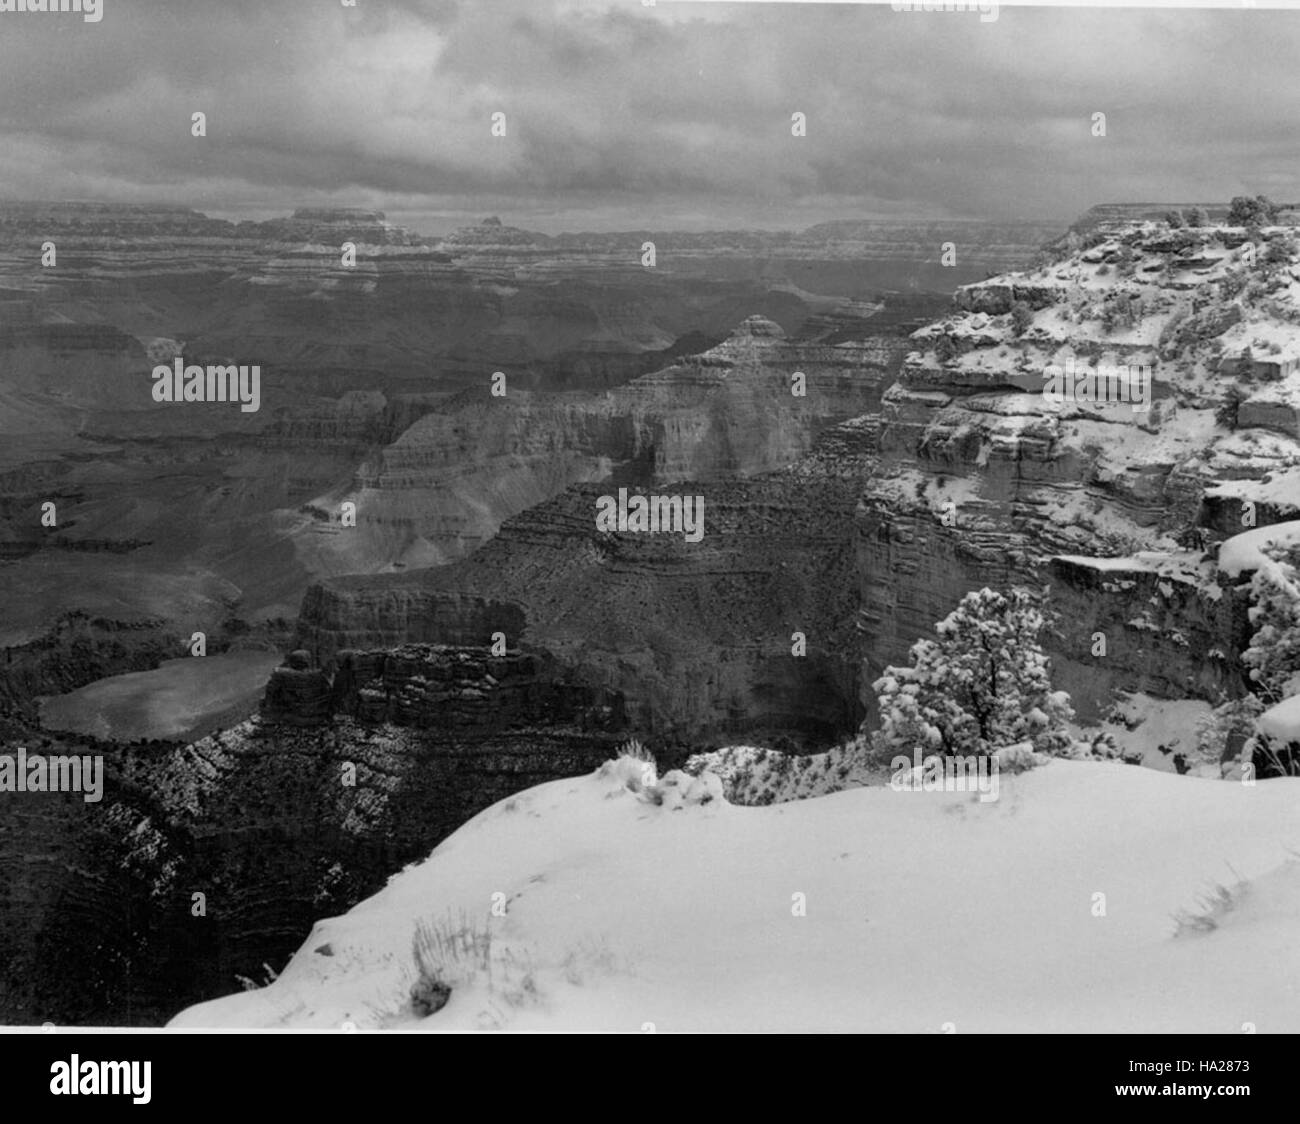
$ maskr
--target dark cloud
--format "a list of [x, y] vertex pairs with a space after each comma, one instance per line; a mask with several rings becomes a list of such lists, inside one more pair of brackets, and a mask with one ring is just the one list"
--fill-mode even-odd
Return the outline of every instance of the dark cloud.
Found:
[[[492, 210], [545, 229], [645, 224], [795, 226], [839, 215], [904, 214], [970, 217], [1068, 217], [1101, 200], [1225, 199], [1246, 190], [1299, 198], [1288, 107], [1296, 102], [1300, 12], [1003, 8], [992, 24], [972, 12], [895, 13], [886, 6], [728, 3], [640, 5], [629, 0], [359, 0], [355, 9], [325, 0], [104, 0], [104, 20], [87, 25], [74, 15], [0, 13], [0, 196], [169, 201], [225, 210], [279, 210], [304, 203], [345, 202], [446, 218]], [[190, 114], [208, 114], [208, 138], [190, 137]], [[490, 114], [507, 114], [507, 138], [490, 136]], [[808, 115], [808, 137], [790, 136], [794, 111]], [[1107, 137], [1091, 136], [1092, 113], [1107, 114]]]

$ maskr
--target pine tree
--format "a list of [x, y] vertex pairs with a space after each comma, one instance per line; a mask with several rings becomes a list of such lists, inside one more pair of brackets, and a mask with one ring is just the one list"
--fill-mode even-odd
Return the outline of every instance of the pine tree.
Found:
[[1030, 592], [1017, 588], [1007, 596], [986, 588], [966, 595], [956, 610], [936, 626], [937, 640], [921, 640], [910, 650], [910, 668], [891, 667], [874, 683], [883, 724], [874, 741], [877, 752], [917, 750], [946, 755], [982, 755], [1027, 740], [1040, 752], [1061, 754], [1070, 752], [1073, 742], [1065, 724], [1073, 715], [1067, 693], [1052, 691], [1046, 656], [1037, 640], [1045, 620]]
[[1300, 544], [1277, 544], [1263, 549], [1267, 560], [1252, 577], [1250, 620], [1255, 629], [1250, 644], [1242, 656], [1242, 662], [1249, 670], [1254, 692], [1270, 705], [1300, 693]]

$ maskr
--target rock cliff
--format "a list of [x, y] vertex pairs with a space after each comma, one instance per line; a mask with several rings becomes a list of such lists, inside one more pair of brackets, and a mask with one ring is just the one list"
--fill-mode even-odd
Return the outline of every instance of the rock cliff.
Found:
[[[1247, 632], [1244, 594], [1213, 565], [1217, 542], [1250, 526], [1291, 518], [1300, 493], [1284, 500], [1270, 482], [1298, 464], [1300, 437], [1285, 407], [1298, 397], [1290, 382], [1300, 304], [1296, 247], [1289, 228], [1267, 230], [1265, 244], [1247, 250], [1245, 231], [1219, 225], [1188, 230], [1093, 215], [1080, 248], [1039, 269], [972, 285], [958, 292], [955, 313], [915, 335], [916, 346], [884, 400], [880, 429], [881, 469], [867, 485], [857, 517], [862, 629], [868, 640], [864, 689], [886, 664], [902, 660], [908, 647], [973, 587], [1044, 584], [1061, 621], [1054, 645], [1061, 687], [1072, 692], [1081, 717], [1095, 719], [1119, 692], [1143, 690], [1158, 697], [1215, 699], [1241, 691], [1240, 647]], [[1103, 374], [1148, 371], [1148, 402], [1101, 400]], [[1076, 375], [1070, 394], [1052, 396], [1068, 370]]]

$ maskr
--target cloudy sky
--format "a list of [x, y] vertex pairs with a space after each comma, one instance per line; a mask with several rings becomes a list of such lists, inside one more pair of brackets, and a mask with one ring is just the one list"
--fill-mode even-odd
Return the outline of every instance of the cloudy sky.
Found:
[[[1097, 201], [1221, 200], [1245, 192], [1300, 199], [1300, 164], [1294, 142], [1300, 78], [1300, 13], [1257, 10], [1195, 11], [1001, 8], [996, 22], [958, 12], [895, 12], [883, 6], [611, 0], [358, 0], [354, 9], [334, 0], [104, 0], [101, 23], [68, 14], [0, 13], [0, 198], [178, 202], [217, 214], [257, 217], [308, 204], [375, 206], [425, 231], [440, 232], [487, 213], [544, 232], [639, 228], [794, 228], [835, 217], [1071, 218]], [[191, 137], [191, 113], [207, 113], [208, 137]], [[807, 137], [791, 136], [791, 113], [807, 114]], [[506, 113], [506, 137], [490, 135], [494, 112]], [[1092, 136], [1092, 114], [1106, 113], [1106, 137]]]

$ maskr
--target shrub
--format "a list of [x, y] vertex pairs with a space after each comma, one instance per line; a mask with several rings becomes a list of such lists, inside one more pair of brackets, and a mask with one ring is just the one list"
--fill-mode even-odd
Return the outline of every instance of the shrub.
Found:
[[1194, 228], [1207, 227], [1210, 223], [1210, 218], [1207, 210], [1201, 206], [1195, 206], [1187, 213], [1187, 226]]
[[1228, 225], [1237, 226], [1265, 225], [1275, 223], [1279, 207], [1263, 195], [1259, 195], [1252, 199], [1247, 196], [1237, 196], [1232, 199], [1228, 216]]
[[1263, 262], [1267, 272], [1271, 273], [1289, 267], [1300, 248], [1294, 236], [1290, 234], [1286, 234], [1269, 241], [1263, 257]]
[[942, 363], [948, 363], [959, 354], [960, 350], [955, 340], [945, 332], [939, 335], [934, 344], [935, 357]]
[[1033, 311], [1030, 305], [1024, 301], [1015, 301], [1012, 305], [1010, 311], [1011, 323], [1013, 332], [1018, 338], [1033, 324]]
[[1249, 396], [1235, 382], [1229, 384], [1225, 392], [1223, 399], [1215, 411], [1215, 421], [1229, 430], [1237, 429], [1239, 405]]
[[1143, 311], [1141, 301], [1125, 293], [1110, 293], [1104, 298], [1101, 315], [1103, 330], [1109, 333], [1121, 328], [1132, 327], [1141, 317]]
[[630, 738], [619, 747], [619, 756], [627, 756], [653, 764], [657, 764], [654, 757], [637, 738]]
[[1249, 618], [1254, 628], [1250, 644], [1242, 655], [1242, 662], [1248, 669], [1254, 692], [1270, 703], [1279, 702], [1300, 690], [1300, 545], [1274, 545], [1263, 548], [1269, 562], [1256, 570], [1251, 581], [1251, 602]]
[[1208, 714], [1197, 721], [1195, 732], [1195, 762], [1201, 764], [1219, 764], [1221, 769], [1228, 749], [1235, 739], [1240, 745], [1255, 734], [1255, 721], [1265, 708], [1258, 698], [1249, 694], [1222, 703]]
[[1174, 915], [1175, 925], [1174, 938], [1186, 937], [1193, 934], [1210, 932], [1217, 929], [1224, 916], [1236, 908], [1248, 890], [1248, 885], [1243, 881], [1239, 881], [1230, 887], [1217, 882], [1213, 890], [1199, 899], [1197, 912], [1181, 910]]
[[446, 1004], [455, 986], [468, 983], [481, 973], [490, 973], [492, 939], [487, 926], [468, 920], [463, 914], [458, 923], [449, 917], [435, 921], [419, 920], [412, 941], [412, 953], [418, 977], [411, 986], [409, 995], [412, 1011], [422, 1018], [432, 1014]]

